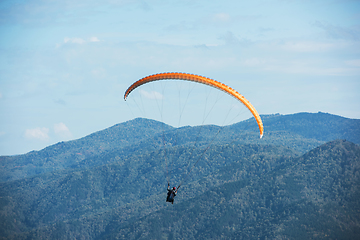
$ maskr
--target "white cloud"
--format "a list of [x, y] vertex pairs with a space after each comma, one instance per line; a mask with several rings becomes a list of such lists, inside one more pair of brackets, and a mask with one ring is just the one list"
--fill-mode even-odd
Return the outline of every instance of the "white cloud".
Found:
[[81, 38], [71, 38], [65, 37], [64, 39], [64, 43], [72, 43], [81, 44], [86, 43], [84, 42], [86, 41]]
[[259, 66], [263, 66], [268, 63], [269, 63], [269, 60], [264, 59], [260, 58], [248, 58], [250, 59], [246, 59], [243, 61], [241, 62], [246, 66], [252, 67]]
[[213, 17], [213, 20], [222, 22], [226, 22], [230, 20], [230, 15], [225, 13], [217, 13], [219, 14], [215, 14]]
[[39, 128], [31, 129], [27, 129], [25, 132], [25, 137], [28, 139], [35, 139], [45, 141], [49, 139], [49, 137], [48, 135], [49, 129], [44, 127], [43, 128], [37, 127]]
[[72, 136], [72, 134], [68, 128], [64, 123], [57, 123], [59, 124], [54, 124], [54, 130], [55, 134], [63, 138], [71, 138]]
[[[65, 37], [63, 41], [66, 44], [72, 43], [75, 44], [83, 44], [87, 42], [100, 42], [100, 41], [97, 37], [93, 36], [93, 37], [88, 38], [90, 39], [85, 40], [81, 38], [76, 37], [74, 38]], [[56, 44], [56, 46], [57, 48], [61, 46], [61, 44]]]
[[106, 70], [103, 68], [99, 68], [97, 69], [93, 69], [91, 72], [92, 75], [97, 78], [102, 78], [106, 76]]
[[354, 60], [350, 60], [346, 61], [346, 64], [351, 66], [360, 67], [360, 59], [356, 59]]
[[90, 40], [90, 42], [100, 42], [100, 40], [96, 37], [91, 37]]
[[334, 44], [327, 43], [307, 42], [288, 42], [283, 45], [283, 49], [285, 50], [299, 52], [313, 52], [326, 51], [331, 49], [334, 48]]
[[323, 29], [330, 38], [339, 39], [343, 39], [347, 40], [358, 41], [360, 38], [360, 28], [358, 24], [355, 25], [351, 27], [343, 27], [324, 22], [316, 21], [313, 25], [322, 29]]
[[158, 92], [154, 91], [148, 92], [143, 90], [139, 90], [140, 94], [146, 98], [149, 99], [153, 99], [162, 100], [164, 98], [162, 94]]

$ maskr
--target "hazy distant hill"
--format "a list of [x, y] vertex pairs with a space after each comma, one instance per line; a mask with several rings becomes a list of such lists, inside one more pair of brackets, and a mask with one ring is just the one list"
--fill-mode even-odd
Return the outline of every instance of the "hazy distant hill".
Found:
[[168, 146], [197, 145], [220, 144], [236, 142], [258, 144], [270, 144], [289, 147], [298, 152], [304, 153], [325, 142], [337, 139], [346, 139], [360, 145], [360, 119], [349, 119], [325, 113], [299, 113], [290, 115], [268, 115], [262, 116], [265, 132], [263, 139], [259, 140], [257, 127], [253, 118], [233, 125], [221, 128], [216, 126], [182, 127], [177, 129], [156, 121], [140, 118], [113, 126], [80, 139], [66, 142], [61, 142], [39, 151], [33, 151], [24, 155], [0, 157], [1, 171], [0, 182], [18, 179], [43, 173], [72, 168], [87, 168], [117, 160], [103, 157], [114, 151], [122, 152], [117, 157], [125, 158], [139, 151], [151, 150], [163, 148], [163, 138]]
[[[0, 159], [1, 168], [0, 172], [1, 174], [0, 181], [5, 181], [27, 177], [42, 173], [70, 168], [86, 159], [109, 153], [115, 150], [122, 149], [131, 149], [131, 145], [137, 145], [143, 141], [159, 133], [172, 129], [172, 127], [156, 121], [147, 119], [138, 118], [131, 121], [115, 125], [109, 128], [89, 135], [81, 139], [65, 142], [60, 142], [38, 151], [33, 151], [26, 154], [14, 156], [1, 156]], [[100, 161], [97, 165], [105, 164]], [[92, 167], [90, 166], [82, 166], [85, 167]]]
[[[266, 134], [264, 134], [264, 142], [276, 144], [278, 141], [281, 145], [290, 147], [304, 153], [323, 143], [337, 139], [344, 139], [360, 145], [360, 119], [350, 119], [327, 113], [318, 112], [320, 113], [300, 113], [285, 115], [276, 114], [260, 116], [264, 124], [264, 129]], [[255, 122], [251, 119], [229, 126], [231, 131], [241, 131], [245, 129], [256, 132], [257, 128]]]
[[360, 145], [360, 121], [357, 119], [350, 119], [326, 113], [320, 112], [316, 114], [308, 113], [302, 113], [282, 116], [280, 120], [273, 118], [264, 118], [265, 123], [273, 131], [287, 131], [296, 133], [305, 137], [315, 139], [326, 142], [335, 139], [345, 139]]

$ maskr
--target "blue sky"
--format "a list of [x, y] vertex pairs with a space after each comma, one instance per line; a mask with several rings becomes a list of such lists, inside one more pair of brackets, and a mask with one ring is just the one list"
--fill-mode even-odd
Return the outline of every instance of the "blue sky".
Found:
[[[92, 1], [72, 0], [58, 1], [38, 0], [20, 1], [0, 1], [0, 155], [13, 155], [41, 149], [57, 142], [80, 138], [137, 116], [123, 100], [123, 94], [131, 83], [145, 76], [160, 72], [186, 72], [202, 75], [223, 82], [237, 90], [251, 101], [260, 114], [288, 114], [300, 112], [326, 112], [350, 118], [360, 119], [360, 1], [352, 0], [308, 0], [202, 1], [172, 1], [166, 0], [133, 1], [129, 0], [119, 1], [112, 0]], [[189, 120], [186, 124], [198, 124]]]

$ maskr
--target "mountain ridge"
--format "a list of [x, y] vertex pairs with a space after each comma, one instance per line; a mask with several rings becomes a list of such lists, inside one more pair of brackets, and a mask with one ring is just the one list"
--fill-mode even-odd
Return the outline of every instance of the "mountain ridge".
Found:
[[[94, 133], [79, 139], [55, 144], [38, 151], [33, 151], [26, 154], [14, 156], [0, 156], [0, 161], [2, 168], [0, 182], [12, 180], [45, 172], [54, 171], [76, 166], [86, 167], [83, 163], [88, 159], [98, 156], [117, 149], [123, 149], [124, 155], [131, 154], [130, 149], [139, 148], [144, 149], [150, 147], [151, 149], [163, 147], [164, 138], [167, 144], [179, 144], [182, 138], [183, 143], [189, 143], [190, 139], [197, 144], [208, 145], [210, 141], [214, 144], [221, 144], [228, 142], [259, 143], [257, 128], [254, 119], [249, 119], [239, 123], [223, 127], [209, 125], [205, 126], [186, 127], [175, 128], [157, 121], [141, 118], [137, 118]], [[360, 119], [349, 119], [334, 115], [321, 113], [299, 113], [288, 115], [262, 115], [266, 132], [260, 143], [288, 146], [303, 153], [325, 142], [340, 138], [355, 140], [354, 143], [360, 144]], [[321, 132], [327, 137], [320, 137], [311, 130], [309, 135], [308, 129], [313, 129], [314, 127], [322, 129]], [[316, 119], [315, 125], [308, 124], [311, 119]], [[303, 129], [306, 129], [306, 134], [300, 134]], [[301, 117], [299, 121], [292, 120], [297, 117]], [[290, 126], [287, 130], [285, 126]]]

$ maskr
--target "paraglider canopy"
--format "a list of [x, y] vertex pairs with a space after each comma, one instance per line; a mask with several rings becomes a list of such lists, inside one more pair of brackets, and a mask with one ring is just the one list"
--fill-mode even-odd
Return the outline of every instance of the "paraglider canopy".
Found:
[[260, 138], [262, 138], [264, 130], [263, 129], [263, 124], [261, 119], [258, 113], [252, 104], [242, 95], [235, 90], [228, 86], [222, 83], [212, 79], [198, 75], [186, 73], [169, 72], [171, 73], [160, 73], [152, 75], [142, 78], [131, 85], [126, 91], [124, 97], [125, 102], [127, 97], [133, 90], [142, 85], [150, 82], [162, 80], [169, 80], [173, 79], [190, 81], [208, 85], [223, 91], [240, 101], [246, 106], [255, 118], [259, 128], [260, 134]]

